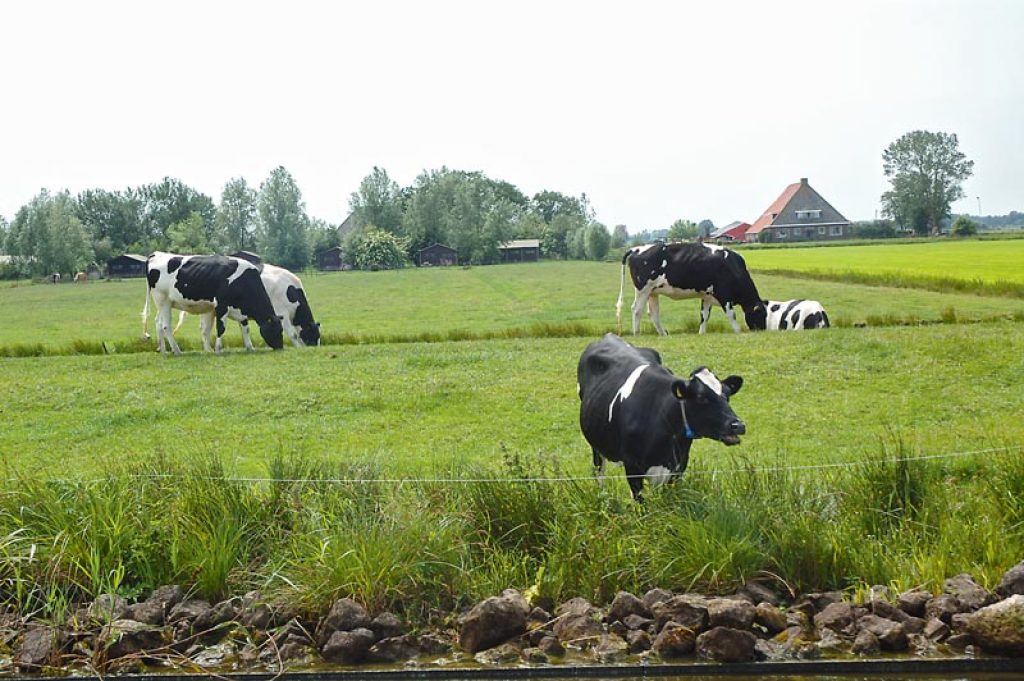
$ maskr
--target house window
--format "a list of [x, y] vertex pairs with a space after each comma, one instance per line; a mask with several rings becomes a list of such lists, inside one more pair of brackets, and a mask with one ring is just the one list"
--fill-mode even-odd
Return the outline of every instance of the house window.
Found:
[[787, 229], [785, 228], [778, 228], [777, 233], [778, 231], [778, 238], [782, 239], [787, 237]]
[[820, 219], [822, 210], [821, 212], [820, 208], [815, 210], [797, 210], [796, 215], [797, 219]]
[[819, 226], [818, 229], [818, 234], [821, 235], [826, 235], [826, 227], [824, 226]]
[[843, 232], [842, 225], [833, 225], [831, 228], [831, 236], [842, 236]]

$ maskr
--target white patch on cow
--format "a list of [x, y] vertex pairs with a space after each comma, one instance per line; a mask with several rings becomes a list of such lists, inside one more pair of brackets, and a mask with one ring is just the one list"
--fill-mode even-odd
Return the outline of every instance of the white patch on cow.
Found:
[[664, 259], [661, 265], [662, 269], [666, 268], [668, 263], [667, 262], [667, 258], [665, 261]]
[[232, 258], [240, 264], [233, 273], [227, 278], [228, 286], [236, 280], [245, 272], [250, 269], [259, 269], [249, 261], [238, 258]]
[[710, 389], [718, 395], [722, 395], [723, 393], [722, 385], [718, 378], [710, 371], [705, 368], [694, 375], [694, 378], [699, 380], [705, 384]]
[[657, 487], [670, 481], [672, 477], [672, 471], [666, 467], [662, 466], [652, 466], [647, 471], [645, 475], [652, 487]]
[[577, 382], [576, 387], [577, 395], [579, 399], [581, 396], [581, 386], [579, 382]]
[[704, 243], [702, 241], [702, 245], [707, 248], [713, 252], [724, 251], [724, 257], [728, 257], [728, 251], [724, 248], [716, 244]]
[[623, 402], [630, 397], [637, 381], [642, 373], [650, 365], [645, 363], [636, 367], [614, 396], [609, 405], [608, 414], [608, 421], [611, 422], [613, 418], [613, 411], [616, 401]]
[[630, 249], [633, 255], [639, 255], [656, 246], [658, 244], [648, 244], [646, 245], [638, 246]]
[[664, 295], [672, 299], [677, 300], [697, 298], [705, 298], [711, 295], [709, 291], [693, 289], [682, 289], [671, 286], [669, 283], [666, 275], [663, 274], [649, 281], [646, 287], [651, 293], [655, 293], [659, 295]]

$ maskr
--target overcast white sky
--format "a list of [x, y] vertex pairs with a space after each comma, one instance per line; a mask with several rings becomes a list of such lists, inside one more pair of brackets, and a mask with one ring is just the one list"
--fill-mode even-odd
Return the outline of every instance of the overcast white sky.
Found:
[[411, 184], [419, 172], [445, 165], [512, 182], [528, 195], [544, 189], [588, 195], [600, 221], [639, 229], [666, 227], [676, 218], [753, 221], [787, 184], [804, 177], [850, 220], [873, 218], [887, 184], [881, 166], [882, 149], [908, 130], [955, 132], [976, 169], [954, 211], [1001, 214], [1024, 207], [1024, 0], [978, 0], [677, 2], [387, 2], [91, 2], [17, 2], [0, 4], [0, 214], [9, 219], [40, 190], [120, 189], [175, 177], [218, 200], [225, 182], [241, 175], [255, 188], [280, 164], [294, 175], [311, 215], [337, 223], [347, 214], [349, 195], [376, 164], [402, 185]]

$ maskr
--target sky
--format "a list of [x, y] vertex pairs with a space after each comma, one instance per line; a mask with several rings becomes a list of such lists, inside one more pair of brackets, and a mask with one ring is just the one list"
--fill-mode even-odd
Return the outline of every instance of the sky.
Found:
[[874, 219], [888, 182], [882, 171], [882, 150], [905, 133], [918, 129], [955, 133], [975, 170], [953, 212], [1000, 214], [1024, 209], [1024, 0], [1001, 0], [623, 2], [495, 1], [253, 2], [35, 1], [0, 4], [0, 214], [9, 220], [41, 190], [125, 189], [174, 177], [219, 201], [225, 182], [241, 176], [255, 189], [280, 165], [295, 177], [310, 215], [337, 224], [348, 214], [349, 196], [376, 165], [405, 187], [423, 171], [446, 166], [512, 182], [528, 195], [547, 189], [588, 197], [598, 219], [609, 227], [624, 223], [631, 232], [668, 227], [676, 219], [753, 222], [789, 183], [804, 178], [850, 220]]

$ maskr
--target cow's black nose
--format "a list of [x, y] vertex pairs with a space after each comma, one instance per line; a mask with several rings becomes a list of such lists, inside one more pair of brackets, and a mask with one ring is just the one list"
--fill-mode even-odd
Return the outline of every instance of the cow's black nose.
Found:
[[733, 434], [740, 435], [745, 434], [745, 425], [742, 421], [736, 420], [731, 422], [729, 426], [730, 433]]

